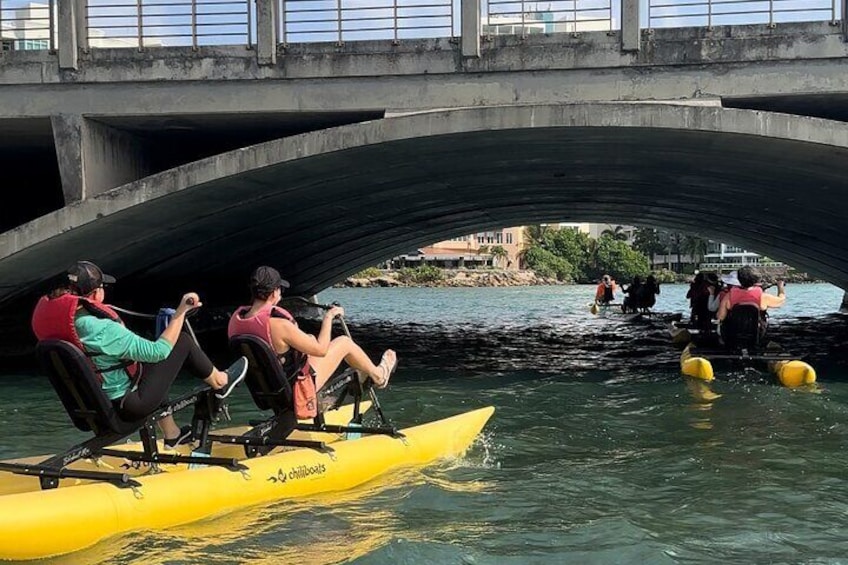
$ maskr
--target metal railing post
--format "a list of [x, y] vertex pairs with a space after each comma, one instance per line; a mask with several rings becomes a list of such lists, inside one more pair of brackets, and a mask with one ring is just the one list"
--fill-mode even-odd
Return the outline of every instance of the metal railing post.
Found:
[[[621, 51], [639, 51], [641, 42], [641, 33], [639, 17], [639, 0], [621, 0]], [[650, 12], [650, 1], [648, 6]]]
[[75, 4], [75, 19], [77, 46], [78, 50], [83, 53], [87, 53], [89, 49], [89, 44], [88, 13], [88, 7], [87, 0], [72, 0]]
[[481, 18], [481, 0], [461, 0], [461, 48], [463, 57], [480, 57]]

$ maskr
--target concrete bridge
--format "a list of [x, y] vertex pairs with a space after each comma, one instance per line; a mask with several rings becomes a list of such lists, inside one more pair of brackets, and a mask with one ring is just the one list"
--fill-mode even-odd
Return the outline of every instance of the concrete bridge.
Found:
[[[483, 38], [474, 28], [458, 38], [281, 46], [266, 25], [251, 50], [233, 46], [95, 49], [60, 34], [56, 51], [7, 53], [0, 60], [0, 165], [18, 203], [0, 211], [0, 306], [9, 317], [28, 312], [40, 284], [78, 258], [91, 258], [122, 279], [118, 297], [145, 296], [150, 305], [173, 300], [188, 287], [203, 291], [209, 304], [242, 300], [245, 276], [258, 262], [278, 265], [303, 294], [320, 290], [352, 272], [419, 245], [478, 230], [539, 221], [592, 220], [660, 226], [742, 245], [790, 263], [848, 289], [844, 209], [848, 190], [846, 173], [848, 75], [843, 72], [848, 53], [842, 26], [829, 22], [644, 30], [630, 2], [625, 2], [621, 30]], [[60, 32], [69, 16], [67, 3], [60, 6]]]

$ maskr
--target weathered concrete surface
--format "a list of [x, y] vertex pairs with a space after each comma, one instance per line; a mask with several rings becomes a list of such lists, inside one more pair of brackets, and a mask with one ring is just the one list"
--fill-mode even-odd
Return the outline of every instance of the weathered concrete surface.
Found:
[[544, 221], [597, 221], [666, 227], [744, 246], [782, 260], [848, 289], [848, 219], [844, 213], [848, 192], [848, 125], [819, 119], [712, 107], [614, 103], [493, 107], [428, 112], [329, 129], [257, 145], [179, 167], [103, 193], [0, 235], [0, 308], [32, 304], [34, 288], [78, 258], [94, 260], [121, 279], [117, 297], [143, 296], [154, 306], [173, 301], [185, 290], [198, 289], [210, 305], [243, 301], [247, 273], [259, 263], [278, 265], [297, 293], [312, 294], [366, 266], [424, 244], [473, 231]]
[[152, 172], [143, 143], [132, 135], [79, 115], [60, 114], [51, 117], [58, 163], [66, 205], [87, 198], [146, 176]]
[[332, 43], [291, 45], [281, 51], [276, 64], [258, 64], [256, 52], [243, 47], [149, 48], [142, 52], [132, 49], [94, 49], [80, 55], [77, 69], [59, 70], [57, 57], [46, 52], [15, 52], [0, 58], [0, 117], [44, 116], [60, 113], [76, 113], [92, 116], [255, 111], [402, 110], [510, 104], [545, 104], [558, 102], [652, 100], [848, 93], [848, 73], [843, 73], [848, 50], [838, 27], [821, 22], [763, 26], [721, 26], [713, 28], [681, 28], [644, 31], [640, 51], [622, 51], [618, 33], [594, 32], [573, 34], [531, 35], [526, 38], [499, 35], [482, 43], [480, 57], [464, 56], [461, 45], [448, 39], [350, 42], [339, 46]]

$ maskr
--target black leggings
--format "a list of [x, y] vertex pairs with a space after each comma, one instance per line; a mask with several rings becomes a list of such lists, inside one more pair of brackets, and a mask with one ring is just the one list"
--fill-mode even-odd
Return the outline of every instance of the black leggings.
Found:
[[130, 420], [140, 419], [149, 415], [168, 398], [168, 392], [183, 366], [195, 376], [201, 379], [207, 378], [213, 370], [214, 366], [207, 356], [187, 333], [183, 332], [168, 357], [160, 362], [143, 364], [141, 376], [137, 389], [129, 392], [121, 399], [114, 401], [118, 403], [123, 402], [123, 406], [120, 410], [121, 417]]

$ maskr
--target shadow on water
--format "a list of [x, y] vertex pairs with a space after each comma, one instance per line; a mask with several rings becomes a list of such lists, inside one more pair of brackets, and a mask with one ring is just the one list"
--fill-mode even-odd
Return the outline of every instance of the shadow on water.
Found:
[[[637, 368], [635, 378], [643, 378], [646, 367], [660, 372], [677, 371], [680, 351], [672, 346], [666, 323], [658, 321], [628, 322], [605, 320], [577, 323], [544, 324], [523, 327], [514, 325], [481, 327], [473, 325], [369, 323], [351, 327], [352, 332], [367, 351], [377, 351], [390, 345], [396, 350], [405, 367], [415, 369], [415, 379], [441, 379], [451, 367], [461, 368], [464, 373], [511, 373], [529, 371], [538, 374], [579, 374], [583, 379], [609, 378], [609, 373], [626, 374]], [[809, 317], [785, 320], [772, 324], [768, 337], [783, 345], [785, 350], [813, 364], [822, 380], [848, 378], [848, 315], [830, 314], [815, 318]]]

